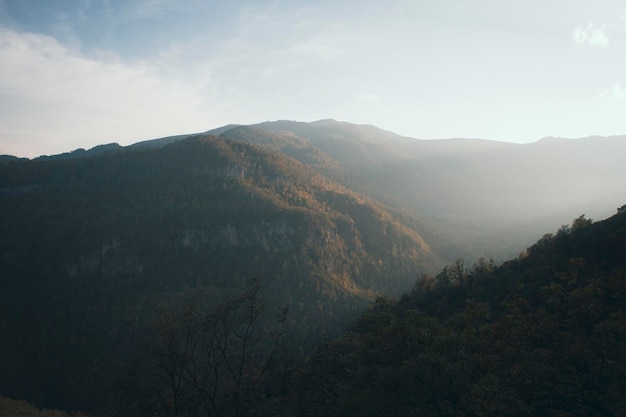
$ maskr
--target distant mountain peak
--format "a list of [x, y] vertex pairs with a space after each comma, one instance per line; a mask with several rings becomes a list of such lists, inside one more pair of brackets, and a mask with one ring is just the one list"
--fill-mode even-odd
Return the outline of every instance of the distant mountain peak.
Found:
[[570, 141], [575, 140], [561, 137], [549, 136], [547, 136], [542, 138], [536, 143], [547, 144], [561, 144]]

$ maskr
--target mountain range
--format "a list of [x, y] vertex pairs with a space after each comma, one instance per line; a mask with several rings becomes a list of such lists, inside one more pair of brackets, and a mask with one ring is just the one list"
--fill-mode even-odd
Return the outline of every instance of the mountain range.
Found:
[[[626, 168], [620, 157], [626, 153], [626, 136], [596, 137], [569, 139], [550, 137], [528, 144], [516, 144], [476, 139], [419, 140], [405, 137], [368, 125], [358, 125], [329, 119], [310, 123], [287, 121], [266, 122], [254, 125], [228, 125], [199, 134], [218, 136], [222, 139], [251, 144], [297, 160], [329, 179], [351, 190], [371, 198], [410, 217], [416, 229], [443, 258], [450, 261], [458, 257], [508, 259], [533, 242], [547, 230], [551, 230], [583, 213], [593, 218], [605, 218], [613, 212], [613, 207], [622, 206], [626, 193]], [[44, 158], [53, 159], [95, 155], [101, 153], [163, 146], [198, 134], [187, 134], [141, 142], [127, 147], [111, 144]]]
[[326, 120], [310, 123], [279, 121], [246, 126], [231, 125], [199, 134], [189, 134], [141, 142], [125, 147], [113, 144], [28, 160], [5, 156], [0, 159], [0, 359], [0, 393], [59, 408], [87, 407], [112, 379], [135, 342], [140, 341], [163, 307], [179, 308], [194, 298], [208, 307], [241, 292], [252, 278], [261, 280], [269, 309], [288, 305], [287, 334], [294, 356], [305, 354], [314, 342], [335, 336], [378, 295], [398, 295], [410, 289], [418, 278], [432, 277], [454, 260], [488, 258], [499, 261], [515, 257], [539, 237], [582, 214], [602, 219], [624, 203], [626, 170], [621, 158], [626, 152], [626, 137], [567, 139], [548, 138], [525, 146], [473, 139], [416, 140], [369, 126]]

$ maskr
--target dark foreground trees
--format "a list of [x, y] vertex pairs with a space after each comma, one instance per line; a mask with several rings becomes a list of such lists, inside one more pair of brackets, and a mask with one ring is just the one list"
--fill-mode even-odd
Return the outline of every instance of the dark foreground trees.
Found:
[[626, 416], [626, 317], [623, 301], [626, 297], [626, 276], [619, 272], [605, 278], [587, 278], [573, 271], [556, 277], [541, 289], [542, 298], [532, 302], [525, 298], [516, 297], [502, 303], [492, 304], [467, 300], [464, 310], [441, 319], [416, 310], [400, 310], [392, 303], [380, 301], [365, 314], [351, 331], [318, 349], [296, 373], [292, 387], [291, 416], [381, 416], [482, 417], [492, 416], [597, 417]]
[[119, 412], [124, 415], [177, 417], [210, 416], [255, 416], [270, 415], [270, 386], [274, 361], [283, 335], [287, 309], [283, 308], [276, 316], [273, 329], [269, 329], [262, 317], [265, 308], [260, 293], [260, 282], [255, 279], [241, 296], [222, 303], [205, 313], [201, 312], [197, 301], [190, 303], [179, 312], [166, 311], [158, 318], [152, 337], [129, 364], [120, 382], [123, 408]]
[[420, 284], [398, 302], [379, 300], [340, 338], [321, 346], [294, 375], [291, 393], [291, 415], [314, 416], [525, 417], [617, 417], [626, 415], [626, 241], [626, 218], [623, 214], [595, 225], [581, 217], [576, 219], [572, 228], [562, 228], [556, 236], [548, 235], [528, 250], [528, 254], [497, 267], [482, 261], [467, 271], [459, 260], [436, 277]]
[[103, 415], [184, 417], [209, 416], [326, 416], [513, 417], [626, 417], [626, 216], [622, 214], [596, 225], [578, 218], [575, 227], [564, 227], [555, 235], [546, 235], [524, 255], [500, 266], [482, 260], [468, 269], [460, 259], [435, 278], [420, 281], [413, 291], [394, 303], [381, 298], [338, 338], [321, 344], [303, 362], [284, 373], [279, 355], [286, 310], [280, 310], [275, 322], [261, 317], [264, 310], [259, 281], [252, 281], [244, 294], [209, 309], [196, 301], [177, 311], [164, 311], [157, 320], [153, 335], [125, 371], [119, 412]]

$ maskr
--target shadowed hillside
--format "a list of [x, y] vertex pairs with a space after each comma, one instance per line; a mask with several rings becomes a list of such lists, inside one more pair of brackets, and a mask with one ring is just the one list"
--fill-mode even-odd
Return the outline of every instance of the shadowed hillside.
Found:
[[[488, 257], [503, 260], [516, 255], [548, 230], [557, 228], [564, 220], [584, 212], [595, 218], [607, 217], [611, 212], [606, 208], [618, 206], [626, 193], [626, 168], [620, 157], [626, 153], [626, 136], [592, 137], [577, 139], [546, 138], [538, 142], [523, 145], [476, 139], [421, 140], [404, 137], [369, 125], [357, 125], [328, 119], [310, 123], [287, 121], [266, 122], [253, 125], [228, 125], [206, 132], [227, 139], [255, 145], [296, 159], [334, 182], [386, 205], [429, 242], [430, 247], [449, 262], [459, 257], [475, 258]], [[129, 149], [158, 148], [194, 135], [181, 135], [134, 144]], [[74, 158], [115, 151], [115, 143], [87, 151], [79, 150], [51, 158]]]
[[91, 377], [96, 371], [105, 375], [115, 357], [120, 359], [153, 320], [160, 305], [179, 306], [196, 297], [211, 305], [243, 290], [250, 279], [261, 279], [270, 309], [289, 305], [288, 336], [296, 352], [321, 337], [333, 335], [376, 294], [399, 293], [407, 288], [418, 274], [434, 270], [443, 264], [420, 235], [379, 204], [328, 179], [291, 158], [250, 145], [202, 135], [162, 147], [142, 150], [122, 150], [89, 157], [11, 162], [0, 165], [0, 187], [2, 191], [0, 253], [0, 297], [3, 362], [0, 392], [48, 406], [63, 406], [85, 400], [90, 391], [97, 392], [100, 381]]
[[426, 277], [418, 281], [414, 290], [397, 301], [379, 300], [340, 338], [321, 346], [297, 372], [287, 406], [288, 415], [326, 416], [407, 416], [622, 416], [626, 411], [623, 393], [626, 387], [626, 212], [595, 224], [581, 215], [570, 226], [561, 228], [556, 235], [547, 235], [528, 249], [527, 254], [498, 266], [482, 260], [470, 267], [458, 260], [435, 277]]
[[[180, 352], [186, 330], [197, 336], [192, 351], [212, 345], [203, 363], [236, 376], [234, 385], [220, 386], [220, 410], [234, 405], [272, 415], [284, 409], [296, 415], [394, 415], [621, 415], [623, 406], [614, 394], [621, 389], [623, 357], [592, 335], [601, 333], [621, 350], [623, 214], [593, 225], [585, 216], [541, 239], [521, 256], [498, 267], [496, 261], [519, 253], [533, 241], [583, 211], [596, 219], [624, 202], [626, 138], [546, 139], [528, 146], [467, 139], [424, 141], [406, 138], [372, 127], [325, 120], [313, 123], [269, 122], [251, 126], [229, 125], [201, 135], [181, 135], [124, 147], [114, 144], [31, 160], [2, 156], [0, 170], [0, 394], [52, 408], [101, 411], [121, 402], [110, 387], [130, 372], [143, 391], [131, 399], [133, 410], [154, 416], [153, 408], [141, 407], [141, 400], [173, 409], [153, 374], [168, 376], [165, 357], [182, 361], [178, 369], [191, 392], [206, 393], [198, 377], [199, 361]], [[264, 310], [257, 335], [271, 335], [272, 313], [282, 310], [281, 353], [290, 359], [264, 368], [257, 359], [268, 352], [261, 341], [249, 356], [233, 352], [236, 343], [207, 344], [221, 327], [241, 340], [240, 315]], [[381, 301], [339, 340], [322, 346], [293, 374], [293, 365], [315, 342], [334, 337], [377, 296], [395, 296], [409, 289], [419, 276], [415, 290], [395, 303]], [[236, 301], [252, 282], [262, 283], [253, 308]], [[228, 365], [244, 357], [254, 365], [247, 374]], [[185, 410], [210, 409], [206, 395]], [[612, 365], [596, 368], [602, 357], [587, 354], [596, 347]], [[593, 320], [583, 329], [567, 317], [577, 317], [585, 324], [585, 313]], [[515, 350], [527, 333], [531, 336], [527, 350]], [[572, 356], [575, 364], [565, 363], [553, 348]], [[555, 385], [557, 402], [545, 400]], [[556, 329], [565, 329], [561, 339], [553, 339]], [[471, 266], [461, 259], [482, 259]], [[176, 399], [179, 385], [169, 385]], [[395, 378], [407, 369], [406, 380]]]
[[354, 190], [407, 212], [415, 219], [418, 228], [436, 250], [451, 261], [458, 257], [490, 257], [502, 260], [517, 254], [548, 230], [556, 228], [565, 220], [585, 211], [593, 217], [606, 217], [611, 213], [607, 208], [618, 206], [626, 193], [626, 167], [620, 159], [626, 152], [626, 137], [569, 139], [547, 138], [535, 143], [522, 145], [474, 139], [420, 140], [402, 137], [375, 127], [327, 120], [310, 123], [279, 121], [228, 130], [222, 133], [223, 137], [271, 147], [285, 152]]

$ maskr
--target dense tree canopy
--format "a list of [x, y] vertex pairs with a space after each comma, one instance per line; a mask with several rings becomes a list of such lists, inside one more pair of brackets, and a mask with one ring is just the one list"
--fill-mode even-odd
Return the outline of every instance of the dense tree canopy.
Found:
[[626, 214], [622, 213], [606, 221], [595, 224], [583, 217], [577, 218], [571, 227], [561, 229], [556, 236], [547, 236], [529, 249], [528, 254], [499, 266], [481, 261], [467, 271], [460, 260], [443, 270], [434, 282], [427, 278], [419, 279], [413, 292], [394, 302], [380, 300], [341, 337], [320, 347], [298, 371], [292, 390], [292, 415], [427, 416], [620, 416], [626, 413], [626, 308]]
[[180, 307], [192, 297], [201, 298], [207, 307], [244, 291], [249, 279], [262, 278], [270, 306], [289, 305], [292, 312], [286, 324], [290, 346], [301, 356], [315, 340], [338, 335], [343, 324], [359, 315], [375, 293], [399, 293], [409, 287], [417, 270], [433, 272], [440, 261], [417, 232], [383, 206], [328, 179], [294, 159], [252, 145], [202, 135], [154, 149], [118, 149], [92, 156], [11, 161], [0, 165], [0, 393], [29, 400], [46, 407], [86, 406], [100, 400], [103, 384], [153, 322], [161, 306]]
[[[43, 407], [84, 409], [97, 414], [187, 416], [231, 415], [364, 416], [626, 416], [626, 255], [626, 213], [621, 207], [615, 217], [596, 223], [583, 216], [545, 236], [517, 258], [499, 265], [483, 258], [472, 264], [461, 257], [436, 273], [442, 263], [403, 211], [390, 209], [319, 174], [349, 176], [320, 153], [286, 144], [290, 151], [317, 166], [318, 172], [293, 159], [250, 144], [203, 135], [157, 149], [120, 150], [88, 157], [3, 162], [0, 171], [0, 394], [27, 399]], [[418, 275], [413, 290], [395, 300], [380, 298], [341, 334], [340, 329], [378, 293], [399, 294]], [[262, 297], [272, 309], [289, 304], [289, 313], [278, 321], [262, 318]], [[40, 412], [24, 403], [4, 403], [4, 407]], [[263, 281], [264, 295], [259, 297], [259, 288], [249, 280], [258, 277]], [[294, 355], [284, 360], [283, 346]], [[327, 338], [310, 351], [311, 342]]]

